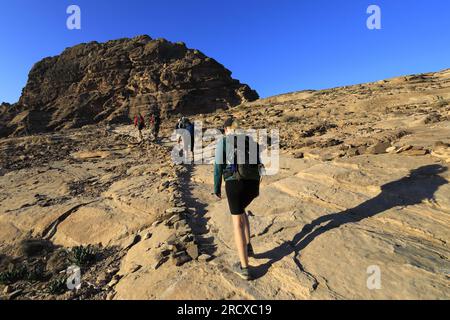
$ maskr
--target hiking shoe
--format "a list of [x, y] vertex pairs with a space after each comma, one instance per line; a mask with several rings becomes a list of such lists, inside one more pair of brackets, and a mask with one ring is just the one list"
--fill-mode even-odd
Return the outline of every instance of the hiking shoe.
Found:
[[232, 271], [238, 275], [243, 279], [249, 281], [253, 279], [250, 273], [249, 268], [242, 268], [240, 263], [233, 264]]
[[247, 246], [247, 250], [249, 258], [250, 257], [254, 257], [255, 253], [254, 254], [254, 250], [251, 243], [250, 242]]

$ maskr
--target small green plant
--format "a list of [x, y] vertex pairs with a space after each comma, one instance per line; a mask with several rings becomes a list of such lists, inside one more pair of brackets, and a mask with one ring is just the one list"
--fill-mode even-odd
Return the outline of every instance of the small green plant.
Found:
[[89, 245], [90, 246], [79, 246], [72, 248], [71, 252], [70, 261], [75, 264], [81, 267], [85, 267], [92, 263], [95, 259], [96, 255], [96, 251], [93, 247]]
[[7, 271], [3, 272], [0, 273], [0, 284], [7, 285], [12, 284], [18, 281], [26, 279], [28, 276], [28, 271], [26, 267], [22, 265], [17, 267], [15, 266], [11, 269]]
[[66, 292], [67, 290], [66, 278], [61, 277], [50, 281], [48, 284], [47, 289], [50, 294], [55, 295], [60, 295]]
[[291, 115], [286, 115], [283, 117], [283, 121], [287, 123], [300, 122], [301, 120], [301, 118], [297, 116]]
[[433, 106], [433, 107], [438, 109], [446, 107], [446, 106], [450, 103], [441, 96], [437, 96], [437, 101]]
[[44, 277], [45, 273], [44, 269], [41, 265], [37, 265], [37, 266], [27, 270], [26, 279], [27, 280], [31, 282], [36, 281], [41, 281]]
[[436, 107], [440, 109], [441, 108], [443, 108], [447, 106], [448, 105], [448, 101], [442, 100], [438, 102], [436, 106]]

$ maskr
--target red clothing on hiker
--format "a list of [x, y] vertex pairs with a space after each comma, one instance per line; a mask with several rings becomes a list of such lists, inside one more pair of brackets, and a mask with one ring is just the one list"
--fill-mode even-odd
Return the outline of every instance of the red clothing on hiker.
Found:
[[134, 126], [137, 127], [139, 126], [140, 127], [144, 128], [145, 126], [145, 121], [143, 117], [141, 116], [135, 116], [134, 122]]

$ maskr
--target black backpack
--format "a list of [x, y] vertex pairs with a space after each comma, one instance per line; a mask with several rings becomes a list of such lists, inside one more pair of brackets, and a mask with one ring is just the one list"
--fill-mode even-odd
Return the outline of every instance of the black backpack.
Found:
[[[224, 141], [224, 156], [223, 158], [225, 162], [224, 178], [227, 180], [232, 177], [237, 180], [260, 180], [261, 178], [260, 170], [263, 165], [262, 165], [259, 154], [260, 154], [260, 145], [247, 135], [245, 137], [245, 149], [239, 149], [240, 145], [238, 144], [239, 138], [243, 136], [231, 135], [233, 136], [227, 136]], [[233, 139], [233, 144], [232, 159], [227, 158], [227, 148], [226, 146], [230, 139]], [[254, 163], [254, 159], [252, 159], [250, 154], [252, 144], [256, 145], [257, 154], [256, 157], [256, 163]], [[245, 160], [246, 161], [240, 161], [238, 160]]]
[[177, 124], [176, 130], [177, 129], [187, 129], [188, 121], [187, 119], [180, 119]]

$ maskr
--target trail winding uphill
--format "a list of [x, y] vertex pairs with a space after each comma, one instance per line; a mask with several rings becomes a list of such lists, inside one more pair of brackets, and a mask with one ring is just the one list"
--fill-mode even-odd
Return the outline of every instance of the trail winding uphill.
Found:
[[[149, 275], [123, 281], [116, 287], [118, 298], [205, 299], [382, 299], [450, 298], [449, 269], [448, 226], [450, 222], [449, 178], [450, 174], [440, 161], [430, 156], [416, 157], [382, 155], [361, 157], [331, 162], [297, 159], [282, 155], [280, 175], [264, 178], [260, 197], [250, 206], [253, 243], [257, 256], [249, 260], [257, 276], [255, 281], [245, 282], [231, 272], [230, 267], [236, 260], [229, 213], [226, 200], [216, 201], [212, 195], [212, 167], [207, 165], [191, 167], [184, 177], [184, 196], [191, 213], [190, 224], [197, 235], [200, 250], [214, 256], [210, 262], [202, 258], [174, 271], [164, 264], [159, 270], [157, 281]], [[367, 284], [372, 266], [379, 268], [381, 275], [381, 289], [370, 290]], [[155, 285], [148, 288], [149, 281]]]

